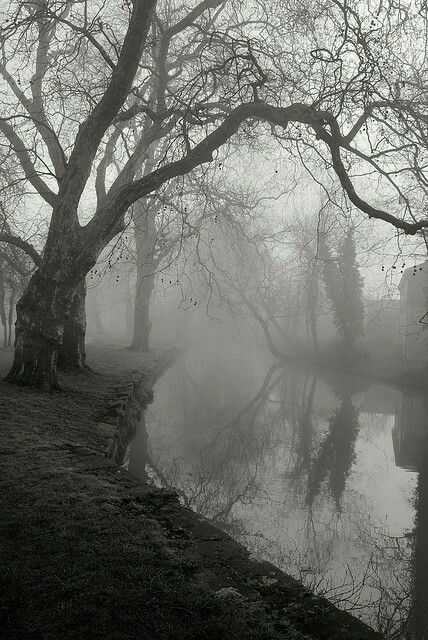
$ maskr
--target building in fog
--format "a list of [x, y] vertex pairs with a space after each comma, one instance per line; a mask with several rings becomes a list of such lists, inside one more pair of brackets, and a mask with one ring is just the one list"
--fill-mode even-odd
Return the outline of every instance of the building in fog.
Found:
[[428, 363], [428, 261], [419, 265], [406, 269], [403, 274], [399, 284], [400, 296], [400, 307], [399, 330], [402, 354], [410, 367], [419, 367]]
[[418, 472], [417, 486], [414, 498], [415, 514], [415, 527], [412, 537], [412, 559], [411, 564], [412, 570], [410, 615], [407, 622], [408, 638], [422, 639], [427, 637], [428, 623], [428, 402], [424, 395], [410, 395], [400, 394], [401, 398], [397, 397], [395, 424], [392, 433], [396, 465], [409, 471]]
[[421, 460], [422, 452], [424, 452], [428, 443], [428, 423], [427, 404], [424, 396], [408, 395], [401, 393], [397, 398], [395, 410], [395, 422], [392, 434], [395, 462], [398, 467], [411, 471], [417, 471]]
[[399, 331], [400, 309], [400, 301], [392, 299], [387, 298], [378, 300], [365, 300], [365, 349], [374, 362], [386, 362], [398, 359], [401, 355], [400, 336]]

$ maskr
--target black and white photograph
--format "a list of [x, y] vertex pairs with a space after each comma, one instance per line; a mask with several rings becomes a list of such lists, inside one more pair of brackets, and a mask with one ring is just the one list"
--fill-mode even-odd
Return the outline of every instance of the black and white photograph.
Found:
[[428, 640], [428, 2], [424, 0], [0, 0], [0, 640]]

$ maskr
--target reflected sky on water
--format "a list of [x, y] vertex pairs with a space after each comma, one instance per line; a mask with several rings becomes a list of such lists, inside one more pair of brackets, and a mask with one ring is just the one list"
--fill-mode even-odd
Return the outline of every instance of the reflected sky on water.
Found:
[[428, 431], [427, 403], [423, 396], [390, 388], [339, 372], [318, 371], [295, 364], [276, 366], [263, 354], [232, 345], [218, 344], [193, 348], [156, 384], [154, 401], [146, 412], [130, 450], [129, 470], [140, 478], [178, 488], [183, 502], [211, 520], [247, 546], [253, 555], [268, 560], [386, 633], [387, 637], [427, 638], [428, 584], [428, 492], [425, 488], [427, 457], [424, 453]]

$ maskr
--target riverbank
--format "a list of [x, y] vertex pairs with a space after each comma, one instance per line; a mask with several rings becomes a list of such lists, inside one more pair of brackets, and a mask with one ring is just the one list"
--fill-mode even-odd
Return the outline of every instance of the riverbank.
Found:
[[[112, 446], [112, 428], [127, 429], [139, 415], [134, 405], [128, 417], [125, 405], [138, 385], [139, 394], [149, 400], [151, 387], [171, 360], [171, 354], [159, 351], [143, 355], [105, 347], [88, 349], [88, 363], [97, 373], [79, 376], [63, 375], [63, 391], [48, 394], [0, 383], [0, 458], [1, 462], [0, 497], [0, 551], [2, 559], [0, 622], [2, 638], [27, 640], [56, 639], [179, 639], [213, 638], [369, 640], [379, 637], [366, 626], [317, 597], [268, 563], [252, 561], [245, 549], [231, 538], [180, 505], [176, 494], [140, 484], [115, 463], [116, 449]], [[12, 352], [0, 350], [0, 375], [5, 374]]]
[[345, 374], [359, 378], [364, 378], [371, 382], [376, 382], [405, 391], [410, 389], [414, 393], [427, 393], [428, 381], [427, 370], [422, 368], [412, 368], [404, 362], [393, 361], [383, 363], [367, 361], [353, 365], [346, 365], [338, 359], [326, 357], [321, 357], [305, 352], [298, 355], [284, 357], [282, 361], [278, 359], [278, 363], [294, 364], [299, 367], [308, 367], [321, 373], [332, 373], [335, 375]]

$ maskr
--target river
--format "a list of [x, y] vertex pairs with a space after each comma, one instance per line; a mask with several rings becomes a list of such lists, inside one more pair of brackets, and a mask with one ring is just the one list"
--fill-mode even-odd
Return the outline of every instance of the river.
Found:
[[255, 557], [267, 559], [308, 586], [385, 633], [388, 638], [404, 638], [404, 628], [416, 628], [415, 637], [427, 638], [428, 618], [428, 455], [424, 455], [428, 430], [427, 401], [421, 394], [389, 388], [362, 378], [291, 364], [278, 367], [265, 354], [231, 344], [215, 344], [192, 347], [156, 384], [154, 402], [147, 409], [128, 453], [128, 470], [142, 479], [177, 488], [183, 502], [243, 543]]

